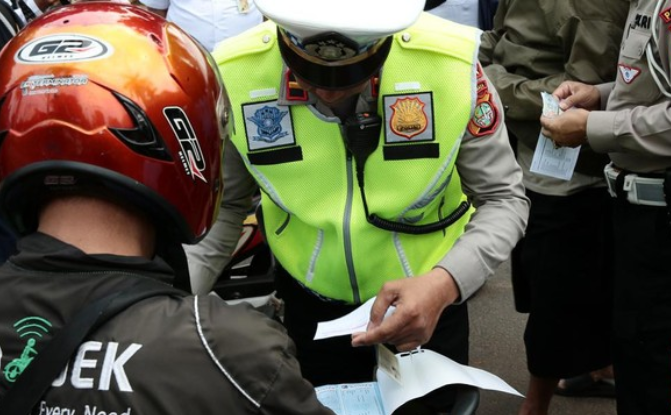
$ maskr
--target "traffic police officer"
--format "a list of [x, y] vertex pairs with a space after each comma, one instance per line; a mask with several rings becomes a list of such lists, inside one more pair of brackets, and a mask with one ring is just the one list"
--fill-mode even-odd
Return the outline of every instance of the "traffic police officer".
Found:
[[604, 169], [611, 195], [616, 198], [614, 221], [616, 252], [615, 266], [614, 363], [618, 414], [671, 414], [669, 394], [671, 387], [671, 267], [671, 233], [669, 203], [671, 196], [671, 110], [671, 65], [669, 53], [671, 49], [671, 0], [638, 0], [631, 3], [618, 63], [618, 75], [615, 83], [593, 86], [570, 82], [562, 83], [554, 93], [562, 102], [562, 109], [572, 109], [555, 118], [541, 118], [544, 132], [559, 145], [574, 147], [586, 143], [595, 150], [609, 155], [611, 163]]
[[[206, 292], [234, 249], [241, 225], [257, 185], [262, 189], [262, 212], [267, 240], [278, 262], [278, 292], [285, 302], [284, 322], [297, 345], [302, 371], [314, 384], [369, 381], [375, 364], [372, 347], [353, 347], [386, 342], [406, 351], [423, 344], [466, 364], [468, 353], [468, 316], [465, 302], [507, 257], [523, 232], [529, 210], [519, 168], [509, 147], [499, 99], [476, 60], [480, 30], [422, 13], [424, 0], [314, 2], [310, 0], [262, 0], [255, 3], [269, 21], [223, 43], [212, 53], [228, 83], [235, 114], [236, 132], [231, 139], [235, 148], [226, 152], [224, 207], [211, 235], [188, 253], [195, 288]], [[368, 332], [348, 337], [313, 341], [317, 322], [338, 317], [376, 296]], [[390, 305], [396, 307], [392, 316], [381, 323], [382, 316]]]

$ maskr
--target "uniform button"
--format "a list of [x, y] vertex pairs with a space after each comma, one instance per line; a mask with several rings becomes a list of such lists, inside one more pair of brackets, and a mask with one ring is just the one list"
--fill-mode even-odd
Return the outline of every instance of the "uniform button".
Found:
[[407, 33], [403, 33], [402, 38], [403, 41], [405, 42], [409, 42], [411, 38], [411, 36], [410, 34], [406, 32]]
[[269, 35], [264, 35], [262, 39], [263, 43], [269, 43], [271, 39]]

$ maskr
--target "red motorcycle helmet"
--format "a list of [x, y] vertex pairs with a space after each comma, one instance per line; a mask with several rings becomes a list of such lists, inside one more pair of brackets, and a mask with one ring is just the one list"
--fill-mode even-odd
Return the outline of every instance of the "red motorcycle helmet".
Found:
[[215, 64], [208, 53], [191, 37], [175, 25], [139, 7], [109, 2], [83, 2], [51, 10], [30, 23], [0, 52], [0, 211], [20, 235], [36, 230], [37, 211], [47, 198], [65, 194], [82, 193], [111, 198], [137, 207], [155, 221], [159, 235], [181, 243], [195, 243], [207, 233], [215, 219], [222, 191], [221, 169], [223, 142], [228, 136], [230, 104]]

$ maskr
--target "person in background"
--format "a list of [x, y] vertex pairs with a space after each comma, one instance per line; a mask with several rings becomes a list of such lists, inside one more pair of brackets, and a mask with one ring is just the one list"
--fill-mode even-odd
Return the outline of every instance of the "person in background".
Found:
[[[168, 247], [197, 242], [208, 232], [216, 216], [222, 192], [222, 151], [232, 127], [231, 106], [217, 69], [208, 52], [181, 29], [150, 12], [135, 6], [96, 2], [65, 6], [37, 18], [7, 44], [0, 55], [0, 130], [4, 135], [0, 147], [0, 211], [21, 237], [18, 251], [0, 269], [0, 413], [93, 413], [186, 415], [197, 414], [290, 414], [333, 415], [332, 411], [320, 404], [311, 385], [301, 377], [294, 346], [281, 325], [246, 306], [230, 306], [215, 296], [196, 297], [172, 288], [172, 294], [150, 297], [121, 309], [114, 317], [85, 337], [58, 378], [48, 378], [49, 386], [33, 411], [14, 411], [11, 402], [22, 404], [28, 396], [15, 392], [31, 372], [54, 360], [48, 353], [52, 340], [88, 306], [114, 293], [114, 300], [148, 287], [168, 288], [177, 275]], [[86, 46], [56, 50], [45, 45], [82, 44]]]
[[24, 25], [36, 17], [41, 15], [49, 9], [62, 4], [59, 0], [1, 0], [10, 6], [16, 15]]
[[513, 139], [527, 194], [532, 202], [526, 235], [512, 253], [512, 274], [516, 309], [529, 314], [524, 336], [530, 381], [525, 399], [519, 411], [519, 415], [546, 414], [560, 378], [578, 376], [610, 365], [610, 319], [613, 266], [612, 234], [609, 226], [611, 203], [602, 171], [607, 159], [586, 145], [582, 147], [575, 170], [569, 180], [532, 172], [532, 161], [541, 128], [539, 120], [543, 107], [541, 92], [549, 93], [566, 80], [577, 80], [594, 84], [613, 80], [616, 75], [615, 65], [619, 43], [622, 37], [628, 4], [625, 0], [581, 2], [536, 0], [501, 0], [495, 17], [494, 29], [483, 33], [479, 57], [490, 80], [500, 94], [506, 113], [506, 124]]
[[263, 17], [256, 7], [253, 0], [141, 0], [139, 1], [151, 11], [160, 15], [180, 26], [202, 43], [207, 50], [211, 52], [218, 43], [227, 38], [238, 34], [262, 22]]
[[[668, 136], [671, 126], [671, 31], [671, 0], [643, 0], [631, 2], [618, 58], [614, 67], [617, 72], [615, 81], [594, 86], [568, 80], [553, 91], [565, 113], [555, 118], [541, 118], [543, 132], [559, 146], [589, 146], [600, 154], [607, 154], [611, 160], [604, 170], [614, 205], [613, 229], [616, 254], [614, 258], [614, 328], [613, 365], [616, 384], [617, 411], [619, 415], [648, 414], [671, 414], [668, 392], [671, 388], [671, 278], [671, 263], [668, 256], [671, 251], [671, 141]], [[603, 65], [601, 59], [595, 59], [594, 64]], [[566, 255], [563, 248], [556, 254]]]
[[[89, 0], [2, 0], [11, 7], [15, 14], [24, 25], [52, 8], [82, 1], [91, 1]], [[128, 0], [108, 0], [115, 2], [129, 4]], [[107, 0], [101, 0], [104, 1], [109, 1]]]
[[[55, 0], [2, 0], [4, 5], [1, 24], [3, 25], [2, 38], [3, 42], [0, 47], [4, 46], [15, 34], [24, 27], [26, 23], [42, 13], [51, 7], [60, 4]], [[9, 226], [4, 220], [0, 219], [0, 264], [16, 252], [16, 237]]]
[[427, 0], [425, 4], [424, 10], [437, 16], [463, 24], [478, 27], [483, 30], [490, 30], [493, 26], [493, 17], [498, 6], [499, 0]]
[[[262, 187], [261, 212], [267, 241], [277, 261], [278, 294], [284, 301], [284, 323], [297, 346], [302, 372], [314, 385], [371, 381], [375, 362], [374, 344], [387, 343], [404, 352], [422, 345], [464, 364], [468, 361], [468, 299], [507, 257], [524, 230], [529, 206], [521, 182], [521, 173], [510, 148], [498, 96], [476, 62], [479, 31], [422, 12], [424, 0], [343, 0], [325, 3], [308, 0], [256, 0], [257, 6], [270, 21], [220, 44], [213, 53], [223, 77], [229, 81], [236, 128], [224, 165], [225, 194], [219, 219], [206, 239], [187, 250], [195, 291], [205, 293], [228, 262], [256, 188]], [[317, 341], [313, 340], [318, 322], [342, 316], [374, 298], [368, 332]], [[395, 312], [382, 322], [386, 310], [393, 304]]]

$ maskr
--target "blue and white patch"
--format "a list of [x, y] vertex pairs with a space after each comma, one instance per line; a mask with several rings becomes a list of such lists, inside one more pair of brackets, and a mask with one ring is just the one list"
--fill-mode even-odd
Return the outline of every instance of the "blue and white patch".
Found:
[[640, 69], [623, 64], [619, 64], [618, 67], [623, 80], [627, 84], [631, 84], [638, 76], [641, 72]]
[[245, 125], [245, 129], [248, 145], [250, 151], [260, 150], [295, 145], [295, 139], [290, 110], [288, 106], [279, 106], [277, 101], [268, 101], [266, 102], [243, 105], [243, 113]]
[[434, 141], [433, 108], [432, 95], [429, 91], [425, 93], [411, 94], [388, 95], [384, 96], [385, 138], [385, 143], [400, 143]]

